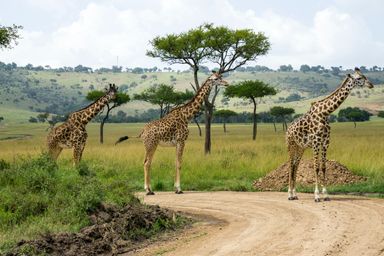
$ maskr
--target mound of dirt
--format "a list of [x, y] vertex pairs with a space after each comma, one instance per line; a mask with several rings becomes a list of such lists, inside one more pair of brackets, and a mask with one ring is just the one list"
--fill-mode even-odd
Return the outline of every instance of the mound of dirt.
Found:
[[176, 213], [170, 210], [162, 209], [158, 206], [149, 206], [138, 204], [129, 205], [121, 209], [117, 209], [116, 207], [102, 204], [96, 211], [90, 214], [90, 220], [92, 225], [84, 228], [78, 233], [71, 233], [51, 234], [45, 235], [40, 239], [29, 241], [21, 241], [13, 251], [6, 255], [23, 255], [27, 251], [33, 254], [64, 255], [74, 255], [78, 256], [87, 255], [114, 255], [135, 250], [140, 242], [152, 235], [154, 230], [158, 231], [160, 230], [173, 229], [177, 218]]
[[[263, 191], [280, 191], [288, 186], [288, 181], [289, 169], [290, 167], [289, 162], [287, 162], [271, 172], [266, 176], [255, 181], [253, 184], [256, 189]], [[343, 165], [333, 160], [328, 160], [326, 164], [326, 173], [327, 185], [339, 185], [355, 183], [366, 181], [368, 178], [360, 176], [354, 174], [350, 171]], [[296, 183], [305, 186], [314, 186], [315, 182], [315, 173], [313, 167], [313, 160], [301, 160], [298, 169], [296, 177]]]

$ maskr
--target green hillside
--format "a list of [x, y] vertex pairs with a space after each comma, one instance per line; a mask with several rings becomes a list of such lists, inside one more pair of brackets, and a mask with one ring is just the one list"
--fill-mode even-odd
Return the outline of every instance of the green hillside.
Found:
[[[191, 72], [153, 72], [138, 74], [127, 72], [114, 73], [110, 72], [96, 72], [92, 73], [74, 72], [59, 72], [47, 70], [41, 71], [32, 71], [18, 68], [11, 70], [0, 70], [0, 114], [9, 122], [27, 122], [30, 116], [36, 116], [36, 112], [47, 112], [59, 114], [64, 114], [75, 110], [89, 104], [85, 99], [85, 95], [91, 90], [96, 89], [101, 90], [109, 83], [114, 83], [122, 90], [131, 95], [142, 91], [152, 85], [162, 83], [174, 85], [177, 90], [191, 89], [190, 83], [194, 80]], [[329, 73], [305, 72], [283, 72], [271, 71], [269, 72], [235, 72], [228, 75], [225, 79], [231, 83], [245, 80], [258, 79], [266, 82], [273, 86], [279, 91], [277, 95], [263, 99], [258, 106], [258, 111], [268, 111], [270, 107], [277, 105], [289, 107], [293, 107], [297, 113], [304, 113], [309, 107], [311, 102], [326, 95], [336, 88], [344, 78], [344, 74], [336, 75]], [[384, 110], [384, 99], [383, 95], [384, 89], [383, 85], [377, 85], [374, 90], [362, 89], [356, 89], [342, 106], [359, 106], [371, 111]], [[238, 99], [232, 99], [228, 102], [223, 101], [220, 93], [215, 104], [218, 109], [227, 108], [240, 112], [245, 111], [250, 111], [250, 105], [245, 101]], [[157, 107], [144, 102], [132, 101], [114, 111], [122, 110], [129, 115]], [[384, 72], [367, 72], [367, 77], [375, 84], [384, 84]], [[198, 77], [202, 83], [209, 74], [201, 73]]]

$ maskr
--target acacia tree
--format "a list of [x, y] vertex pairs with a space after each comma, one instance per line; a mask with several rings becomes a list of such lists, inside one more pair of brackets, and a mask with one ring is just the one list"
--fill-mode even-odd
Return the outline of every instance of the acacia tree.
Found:
[[158, 85], [154, 85], [147, 89], [143, 92], [139, 94], [134, 94], [134, 99], [146, 101], [159, 106], [160, 108], [160, 119], [167, 113], [168, 113], [171, 107], [177, 106], [192, 98], [194, 94], [190, 91], [186, 90], [185, 92], [181, 92], [175, 91], [174, 87], [169, 85], [163, 84]]
[[0, 25], [0, 49], [5, 48], [12, 48], [12, 43], [17, 44], [17, 40], [20, 38], [19, 31], [19, 30], [23, 28], [22, 26], [18, 26], [14, 24], [12, 26], [8, 27]]
[[[193, 90], [196, 92], [200, 87], [198, 76], [199, 67], [205, 62], [210, 62], [217, 65], [216, 68], [220, 74], [232, 71], [245, 64], [250, 61], [255, 61], [258, 56], [265, 55], [270, 48], [270, 44], [266, 36], [262, 33], [256, 33], [252, 30], [246, 29], [233, 30], [223, 26], [216, 27], [212, 24], [204, 24], [196, 28], [180, 34], [170, 34], [163, 37], [156, 37], [150, 43], [154, 49], [147, 51], [147, 55], [151, 57], [156, 57], [170, 64], [186, 64], [190, 66], [193, 72], [194, 80]], [[211, 125], [216, 97], [218, 93], [218, 87], [215, 87], [212, 93], [205, 98], [204, 102], [205, 106], [204, 110], [205, 116], [205, 145], [204, 147], [206, 155], [211, 152]]]
[[221, 118], [223, 122], [223, 128], [225, 134], [227, 131], [226, 127], [226, 123], [227, 123], [229, 118], [237, 115], [237, 113], [231, 110], [225, 109], [221, 110], [219, 110], [214, 112], [214, 116]]
[[[100, 125], [100, 143], [103, 144], [104, 125], [107, 120], [108, 120], [109, 116], [111, 110], [126, 103], [130, 101], [130, 99], [129, 95], [124, 93], [118, 92], [115, 99], [105, 105], [108, 107], [105, 115], [102, 119]], [[94, 101], [105, 95], [105, 92], [101, 91], [96, 90], [92, 91], [91, 91], [87, 94], [86, 99], [90, 101]]]
[[229, 85], [224, 92], [225, 96], [232, 97], [236, 97], [245, 99], [249, 99], [253, 104], [254, 108], [253, 109], [253, 134], [252, 139], [255, 140], [257, 133], [257, 118], [256, 113], [257, 103], [257, 99], [269, 95], [274, 95], [278, 92], [274, 88], [263, 82], [258, 80], [246, 80], [233, 85]]
[[286, 130], [287, 130], [287, 120], [286, 122], [287, 117], [288, 117], [295, 113], [295, 110], [292, 108], [287, 108], [279, 106], [275, 106], [270, 109], [270, 113], [273, 117], [274, 115], [274, 123], [275, 133], [276, 131], [276, 124], [275, 126], [276, 119], [280, 119], [282, 121], [283, 127], [283, 131]]

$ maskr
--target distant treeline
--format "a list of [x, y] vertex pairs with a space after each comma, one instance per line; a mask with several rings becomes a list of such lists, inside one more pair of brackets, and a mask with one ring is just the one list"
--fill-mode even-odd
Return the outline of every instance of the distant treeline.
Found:
[[[154, 72], [180, 72], [180, 70], [174, 70], [169, 67], [165, 67], [162, 69], [155, 66], [151, 68], [139, 67], [130, 68], [128, 67], [124, 69], [122, 66], [112, 66], [111, 68], [103, 67], [95, 69], [86, 66], [80, 65], [73, 67], [66, 66], [57, 68], [52, 68], [48, 65], [42, 66], [33, 66], [32, 64], [28, 64], [25, 66], [20, 66], [18, 67], [16, 63], [6, 63], [0, 62], [0, 70], [13, 70], [19, 68], [26, 69], [24, 70], [40, 71], [69, 72], [73, 72], [94, 73], [92, 72], [101, 73], [110, 72], [114, 73], [127, 72], [138, 74]], [[319, 65], [312, 66], [305, 64], [301, 65], [299, 69], [297, 70], [294, 69], [291, 64], [286, 65], [280, 65], [278, 69], [273, 69], [266, 66], [259, 65], [242, 67], [237, 68], [235, 72], [271, 72], [275, 71], [280, 72], [295, 72], [299, 71], [304, 72], [329, 73], [336, 75], [344, 71], [350, 71], [347, 69], [345, 69], [341, 66], [332, 66], [328, 69], [323, 66]], [[384, 67], [380, 67], [376, 65], [372, 66], [373, 67], [359, 66], [360, 70], [364, 73], [371, 72], [379, 72], [384, 71]], [[206, 73], [212, 71], [206, 66], [200, 66], [199, 70]], [[181, 72], [189, 72], [192, 70], [185, 70]]]

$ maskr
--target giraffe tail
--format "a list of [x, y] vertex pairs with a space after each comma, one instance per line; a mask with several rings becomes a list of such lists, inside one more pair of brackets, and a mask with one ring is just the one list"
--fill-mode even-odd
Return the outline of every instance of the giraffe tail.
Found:
[[117, 144], [129, 139], [129, 137], [127, 136], [122, 136], [124, 137], [120, 137], [115, 143], [116, 146]]

